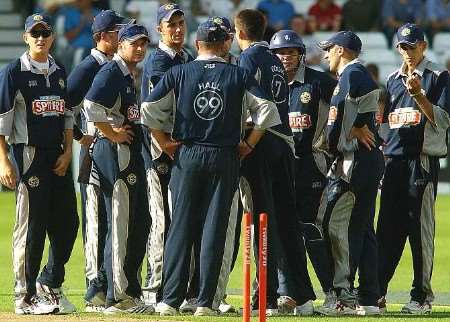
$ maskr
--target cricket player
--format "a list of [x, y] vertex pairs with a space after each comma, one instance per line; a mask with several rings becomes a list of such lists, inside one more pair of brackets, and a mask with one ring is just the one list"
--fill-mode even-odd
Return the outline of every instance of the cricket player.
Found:
[[[96, 140], [92, 152], [93, 165], [98, 175], [107, 213], [108, 227], [104, 252], [104, 268], [106, 272], [107, 285], [105, 314], [126, 313], [153, 313], [153, 307], [145, 305], [140, 299], [142, 295], [139, 274], [145, 253], [150, 223], [144, 166], [141, 153], [142, 145], [142, 136], [140, 122], [140, 115], [132, 73], [137, 63], [144, 59], [149, 39], [147, 30], [142, 25], [128, 24], [120, 29], [118, 36], [119, 44], [117, 53], [110, 62], [104, 65], [96, 75], [84, 101], [84, 108], [88, 122], [93, 122], [97, 130]], [[99, 284], [94, 281], [86, 294], [95, 294], [103, 290], [97, 288]]]
[[102, 268], [107, 227], [107, 219], [98, 179], [94, 184], [89, 184], [91, 165], [89, 153], [89, 147], [93, 141], [95, 133], [95, 127], [91, 124], [88, 130], [85, 114], [82, 112], [83, 102], [95, 76], [102, 66], [109, 61], [117, 50], [118, 42], [117, 34], [120, 27], [124, 24], [125, 19], [112, 10], [106, 10], [99, 13], [95, 18], [92, 25], [92, 30], [96, 44], [96, 48], [92, 49], [90, 54], [78, 65], [74, 68], [68, 78], [67, 85], [67, 105], [74, 110], [75, 118], [79, 117], [81, 130], [75, 125], [77, 134], [73, 136], [81, 144], [80, 157], [80, 173], [86, 172], [85, 176], [87, 180], [80, 184], [82, 212], [82, 227], [86, 264], [86, 275], [87, 285], [101, 274], [97, 281], [101, 283], [97, 289], [104, 289], [100, 293], [86, 295], [86, 311], [91, 312], [101, 311], [105, 307], [106, 281], [106, 274]]
[[446, 69], [431, 62], [423, 55], [427, 47], [423, 30], [415, 24], [405, 24], [398, 29], [396, 46], [403, 60], [401, 67], [389, 76], [387, 82], [387, 93], [383, 121], [380, 131], [385, 142], [383, 152], [386, 159], [386, 169], [381, 190], [381, 201], [377, 229], [377, 234], [379, 257], [379, 274], [380, 290], [382, 297], [380, 301], [381, 307], [385, 309], [385, 298], [389, 284], [401, 257], [407, 237], [411, 247], [414, 274], [409, 302], [403, 306], [401, 312], [409, 314], [430, 314], [434, 297], [431, 285], [434, 251], [435, 223], [435, 205], [439, 168], [439, 158], [447, 155], [447, 130], [449, 126], [450, 88], [449, 74]]
[[[174, 160], [169, 187], [172, 198], [172, 222], [169, 230], [164, 257], [164, 272], [163, 299], [159, 306], [160, 315], [175, 315], [184, 298], [187, 286], [192, 245], [201, 235], [199, 282], [199, 290], [195, 315], [215, 315], [216, 311], [212, 307], [223, 258], [226, 235], [232, 201], [237, 192], [239, 168], [239, 156], [244, 157], [249, 154], [264, 133], [265, 129], [280, 123], [279, 116], [273, 103], [265, 99], [252, 76], [236, 66], [229, 64], [222, 58], [228, 49], [225, 41], [230, 35], [219, 25], [209, 20], [198, 27], [196, 44], [199, 55], [195, 61], [173, 67], [167, 72], [142, 105], [142, 118], [165, 153]], [[240, 142], [243, 135], [243, 125], [248, 111], [251, 115], [255, 126], [246, 139], [248, 143]]]
[[[172, 160], [161, 150], [156, 141], [152, 140], [145, 128], [144, 137], [144, 158], [149, 186], [151, 207], [150, 212], [152, 220], [147, 252], [148, 256], [147, 274], [144, 289], [144, 298], [147, 303], [155, 303], [160, 300], [160, 290], [162, 282], [162, 271], [164, 247], [171, 219], [168, 198], [168, 185], [170, 178]], [[146, 98], [168, 69], [176, 65], [182, 64], [193, 60], [192, 56], [184, 49], [186, 26], [184, 13], [178, 4], [169, 3], [159, 7], [157, 14], [158, 25], [157, 29], [161, 36], [158, 47], [146, 60], [144, 64], [141, 88], [141, 102]], [[193, 300], [187, 299], [185, 306], [186, 312], [195, 310]]]
[[[54, 38], [50, 17], [38, 14], [34, 14], [26, 18], [23, 38], [28, 47], [28, 51], [0, 71], [0, 183], [16, 191], [16, 219], [13, 236], [13, 262], [15, 282], [15, 313], [23, 314], [73, 313], [76, 307], [64, 296], [61, 288], [65, 274], [64, 266], [68, 261], [76, 238], [79, 222], [77, 213], [75, 191], [70, 166], [72, 155], [73, 125], [73, 111], [66, 107], [66, 72], [49, 54]], [[46, 235], [48, 235], [50, 243], [48, 259], [38, 278]], [[11, 146], [9, 159], [6, 141]]]
[[[258, 82], [270, 99], [276, 103], [280, 116], [281, 124], [268, 129], [261, 142], [247, 158], [243, 160], [241, 174], [246, 179], [242, 182], [241, 190], [248, 201], [244, 205], [244, 209], [251, 212], [254, 216], [253, 222], [258, 222], [258, 215], [264, 212], [268, 214], [267, 304], [266, 314], [271, 315], [278, 314], [277, 300], [278, 296], [278, 259], [285, 258], [283, 270], [293, 272], [291, 280], [289, 293], [296, 303], [295, 314], [312, 314], [312, 301], [315, 296], [307, 269], [305, 247], [300, 235], [300, 225], [296, 213], [294, 179], [294, 142], [292, 132], [289, 126], [289, 91], [287, 75], [281, 62], [269, 48], [268, 43], [262, 41], [266, 24], [265, 18], [259, 11], [247, 9], [238, 12], [235, 18], [236, 37], [239, 47], [243, 50], [239, 58], [239, 65], [248, 71]], [[258, 291], [253, 298], [253, 310], [258, 311]], [[255, 225], [255, 236], [258, 236], [259, 226]], [[246, 125], [250, 130], [254, 124], [249, 121]], [[254, 240], [257, 248], [258, 240]], [[290, 255], [282, 257], [282, 253]]]
[[[379, 292], [376, 272], [377, 258], [377, 245], [373, 226], [378, 185], [384, 169], [383, 157], [379, 148], [380, 140], [376, 133], [376, 115], [380, 90], [365, 67], [358, 60], [358, 56], [361, 51], [362, 43], [358, 36], [350, 31], [340, 31], [329, 39], [318, 44], [325, 52], [331, 71], [337, 75], [339, 80], [331, 99], [327, 127], [328, 146], [333, 162], [328, 177], [329, 181], [326, 189], [327, 197], [323, 199], [318, 215], [325, 227], [325, 231], [330, 243], [334, 264], [334, 273], [333, 286], [338, 295], [336, 305], [324, 313], [331, 315], [350, 314], [366, 315], [379, 313], [377, 302]], [[358, 295], [353, 291], [355, 275], [357, 270], [359, 274]], [[361, 132], [367, 135], [360, 135], [356, 132]]]
[[[325, 131], [331, 98], [337, 82], [325, 73], [317, 71], [304, 65], [305, 46], [301, 38], [293, 30], [281, 30], [272, 37], [269, 48], [276, 54], [283, 64], [288, 76], [289, 88], [289, 123], [294, 136], [295, 146], [295, 185], [298, 217], [302, 226], [302, 235], [305, 241], [307, 251], [326, 297], [324, 307], [334, 304], [335, 298], [332, 288], [332, 260], [323, 236], [322, 225], [317, 222], [318, 209], [323, 192], [327, 182], [326, 176], [329, 168], [329, 158], [326, 152], [326, 135]], [[293, 300], [288, 296], [281, 296], [278, 301], [279, 308], [294, 309]], [[286, 285], [280, 294], [287, 293]], [[283, 281], [279, 281], [281, 289]]]

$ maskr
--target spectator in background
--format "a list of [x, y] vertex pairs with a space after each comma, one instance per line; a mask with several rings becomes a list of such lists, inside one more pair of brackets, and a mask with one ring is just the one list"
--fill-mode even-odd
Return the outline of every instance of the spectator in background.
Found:
[[420, 25], [422, 21], [423, 11], [423, 0], [384, 0], [383, 3], [382, 13], [383, 27], [383, 31], [386, 35], [388, 42], [390, 48], [392, 44], [393, 37], [399, 27], [408, 22], [413, 23]]
[[427, 31], [430, 42], [430, 46], [432, 46], [432, 41], [434, 36], [437, 32], [444, 31], [450, 31], [450, 0], [426, 0], [426, 16], [428, 21], [429, 27]]
[[295, 9], [290, 1], [282, 0], [261, 0], [257, 6], [257, 10], [265, 13], [267, 18], [267, 25], [275, 29], [275, 31], [287, 28], [291, 19], [295, 12]]
[[318, 0], [309, 8], [308, 14], [311, 18], [310, 23], [310, 27], [313, 32], [318, 31], [336, 31], [340, 30], [341, 24], [341, 8], [331, 0]]
[[100, 11], [92, 6], [92, 0], [77, 0], [74, 4], [63, 9], [62, 14], [64, 17], [64, 35], [69, 44], [68, 49], [71, 53], [69, 61], [66, 62], [66, 68], [70, 69], [81, 61], [84, 57], [88, 55], [93, 47], [92, 23], [94, 18]]
[[300, 36], [304, 43], [306, 48], [305, 59], [308, 66], [320, 71], [324, 69], [320, 66], [323, 55], [323, 51], [316, 45], [318, 43], [318, 39], [314, 37], [309, 28], [308, 21], [306, 17], [301, 14], [295, 14], [292, 18], [290, 22], [290, 29], [296, 32], [296, 34]]
[[450, 70], [450, 58], [447, 58], [446, 63], [446, 67], [449, 72]]
[[346, 30], [361, 31], [373, 31], [378, 30], [379, 26], [379, 22], [381, 13], [381, 9], [380, 0], [349, 0], [344, 3], [342, 10], [342, 14], [343, 24], [342, 29]]

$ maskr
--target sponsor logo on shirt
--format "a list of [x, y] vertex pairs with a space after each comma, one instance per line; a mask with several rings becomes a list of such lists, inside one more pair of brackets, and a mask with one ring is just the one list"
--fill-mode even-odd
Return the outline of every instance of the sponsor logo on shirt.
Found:
[[388, 117], [389, 127], [392, 129], [415, 126], [419, 124], [421, 120], [421, 115], [420, 111], [416, 110], [411, 107], [405, 107], [403, 108], [399, 108], [390, 113]]
[[54, 116], [63, 115], [65, 110], [65, 101], [58, 96], [41, 96], [40, 98], [32, 101], [32, 110], [33, 114], [37, 115], [48, 116]]
[[136, 105], [129, 106], [127, 112], [127, 116], [128, 120], [133, 122], [134, 121], [139, 121], [140, 117], [140, 112], [139, 107], [135, 104]]
[[306, 114], [303, 114], [299, 112], [290, 112], [289, 115], [289, 123], [292, 130], [292, 132], [296, 133], [297, 132], [301, 132], [306, 129], [310, 128], [312, 124], [310, 115]]
[[331, 106], [329, 110], [328, 121], [327, 125], [333, 125], [337, 118], [337, 112], [338, 112], [336, 107], [335, 106]]

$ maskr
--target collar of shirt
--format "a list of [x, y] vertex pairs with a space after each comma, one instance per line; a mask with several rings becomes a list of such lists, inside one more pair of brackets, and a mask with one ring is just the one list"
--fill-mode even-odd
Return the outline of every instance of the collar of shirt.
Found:
[[300, 62], [299, 68], [298, 68], [296, 73], [293, 79], [289, 84], [290, 85], [294, 83], [294, 82], [298, 82], [302, 84], [304, 83], [305, 75], [305, 65], [301, 63]]
[[226, 63], [226, 61], [221, 57], [214, 55], [200, 55], [194, 60], [202, 60], [213, 61], [222, 62]]
[[[421, 77], [422, 77], [425, 70], [426, 69], [429, 62], [427, 58], [425, 57], [424, 57], [421, 62], [417, 65], [413, 73], [418, 75]], [[407, 77], [406, 71], [407, 73], [407, 67], [405, 63], [402, 63], [401, 67], [399, 68], [396, 76], [394, 78]]]
[[254, 46], [258, 46], [269, 47], [269, 46], [268, 42], [264, 41], [258, 41], [251, 43], [249, 46], [249, 48]]
[[116, 53], [117, 54], [114, 54], [113, 60], [117, 62], [117, 64], [122, 72], [124, 76], [131, 74], [125, 62], [122, 58], [121, 56]]
[[91, 50], [91, 54], [98, 63], [99, 65], [103, 65], [109, 61], [107, 57], [104, 53], [100, 51], [95, 48], [94, 48], [92, 49]]
[[340, 68], [337, 72], [337, 75], [340, 76], [341, 76], [344, 71], [348, 66], [356, 63], [360, 63], [359, 59], [357, 58], [349, 62], [345, 65]]
[[184, 60], [185, 61], [187, 60], [186, 53], [182, 50], [180, 53], [166, 45], [164, 42], [160, 41], [159, 40], [158, 48], [165, 52], [166, 53], [172, 58], [170, 59], [174, 59], [177, 54], [181, 56]]
[[[27, 51], [20, 57], [21, 65], [21, 71], [29, 71], [36, 74], [44, 74], [43, 72], [31, 64], [31, 59]], [[60, 68], [56, 63], [54, 59], [51, 55], [48, 55], [49, 67], [47, 74], [48, 75], [49, 75], [55, 71]]]

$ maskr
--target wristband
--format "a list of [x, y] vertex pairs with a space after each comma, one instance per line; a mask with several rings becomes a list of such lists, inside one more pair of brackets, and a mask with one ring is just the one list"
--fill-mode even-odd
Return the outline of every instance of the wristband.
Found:
[[243, 141], [251, 150], [254, 150], [255, 147], [249, 144], [245, 138]]
[[413, 98], [421, 94], [425, 96], [426, 94], [424, 90], [422, 89], [420, 90], [416, 93], [409, 93], [412, 98]]

